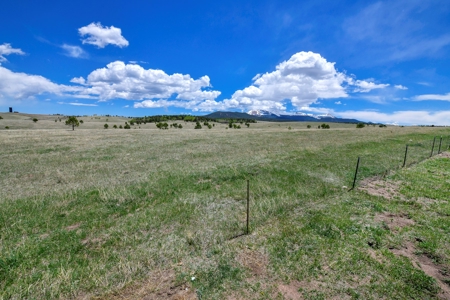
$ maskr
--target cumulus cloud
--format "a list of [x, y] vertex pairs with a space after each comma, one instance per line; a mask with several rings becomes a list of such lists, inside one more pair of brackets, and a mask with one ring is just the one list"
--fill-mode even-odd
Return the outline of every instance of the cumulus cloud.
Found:
[[436, 100], [446, 101], [450, 101], [450, 93], [448, 93], [443, 95], [441, 94], [428, 94], [420, 95], [413, 97], [413, 100], [417, 101]]
[[75, 46], [64, 44], [60, 47], [66, 52], [64, 54], [67, 56], [77, 58], [87, 58], [88, 56], [86, 52], [80, 47], [79, 46]]
[[230, 99], [224, 101], [228, 107], [245, 107], [245, 109], [253, 109], [286, 110], [285, 104], [288, 99], [296, 109], [315, 102], [319, 99], [339, 98], [348, 96], [343, 84], [346, 80], [345, 74], [336, 71], [333, 63], [329, 62], [318, 53], [308, 52], [300, 52], [293, 55], [289, 60], [281, 62], [274, 71], [263, 74], [259, 74], [254, 77], [252, 85], [241, 90], [237, 90]]
[[356, 80], [335, 69], [335, 63], [329, 62], [318, 53], [308, 52], [298, 52], [289, 59], [280, 63], [274, 71], [263, 74], [257, 74], [253, 79], [253, 84], [241, 90], [236, 91], [231, 98], [223, 101], [224, 108], [257, 109], [262, 109], [276, 111], [285, 111], [288, 100], [297, 109], [316, 103], [320, 99], [332, 99], [348, 97], [348, 92], [362, 92], [366, 93], [372, 90], [386, 88], [389, 84], [375, 84], [372, 79], [364, 80]]
[[21, 49], [17, 48], [12, 48], [10, 44], [9, 43], [5, 43], [1, 45], [0, 46], [0, 63], [3, 62], [7, 61], [8, 60], [4, 57], [7, 55], [14, 54], [22, 55], [26, 55], [25, 54]]
[[289, 101], [298, 111], [318, 101], [320, 99], [332, 99], [348, 97], [348, 92], [362, 92], [367, 93], [372, 90], [385, 88], [390, 85], [373, 83], [373, 79], [363, 80], [357, 80], [335, 70], [334, 63], [329, 62], [318, 53], [308, 52], [300, 52], [295, 54], [289, 59], [278, 64], [274, 71], [255, 75], [252, 80], [253, 84], [241, 90], [237, 90], [230, 98], [222, 101], [215, 101], [214, 93], [206, 100], [200, 101], [198, 94], [206, 94], [198, 88], [194, 93], [181, 93], [177, 99], [184, 99], [190, 101], [180, 101], [151, 99], [135, 103], [134, 107], [144, 107], [149, 108], [174, 106], [197, 111], [227, 110], [232, 109], [244, 111], [255, 109], [269, 110], [275, 112], [286, 112]]
[[120, 47], [128, 47], [129, 43], [122, 35], [121, 29], [113, 26], [102, 26], [101, 23], [92, 23], [88, 25], [80, 28], [77, 30], [82, 37], [87, 36], [86, 38], [82, 39], [82, 44], [91, 44], [96, 46], [99, 48], [103, 48], [109, 44], [114, 45]]
[[402, 85], [395, 85], [394, 87], [397, 89], [403, 90], [407, 90], [408, 88]]
[[48, 93], [59, 94], [63, 91], [63, 87], [59, 85], [54, 83], [47, 79], [41, 76], [35, 75], [30, 75], [23, 73], [17, 73], [13, 72], [6, 68], [0, 67], [0, 78], [3, 80], [0, 80], [0, 96], [7, 97], [14, 99], [23, 99], [31, 97], [39, 94]]
[[38, 75], [33, 75], [17, 72], [13, 72], [10, 70], [0, 66], [0, 99], [3, 98], [21, 100], [35, 97], [35, 96], [43, 94], [52, 94], [62, 96], [86, 98], [90, 98], [90, 97], [82, 95], [83, 88], [76, 86], [57, 84], [42, 76]]
[[[177, 73], [170, 75], [161, 70], [151, 69], [147, 69], [135, 64], [126, 64], [121, 61], [115, 61], [102, 68], [95, 70], [88, 75], [86, 80], [81, 77], [72, 79], [71, 82], [82, 84], [86, 87], [80, 94], [94, 96], [104, 101], [117, 98], [128, 100], [165, 100], [171, 97], [181, 101], [197, 101], [215, 99], [220, 95], [220, 91], [210, 90], [211, 84], [208, 76], [204, 76], [198, 79], [193, 79], [189, 75]], [[177, 103], [173, 102], [174, 106]]]

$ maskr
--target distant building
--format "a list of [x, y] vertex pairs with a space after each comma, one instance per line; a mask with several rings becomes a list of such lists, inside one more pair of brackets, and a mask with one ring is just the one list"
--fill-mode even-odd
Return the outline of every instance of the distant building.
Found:
[[12, 113], [13, 112], [13, 108], [11, 107], [9, 107], [9, 113]]

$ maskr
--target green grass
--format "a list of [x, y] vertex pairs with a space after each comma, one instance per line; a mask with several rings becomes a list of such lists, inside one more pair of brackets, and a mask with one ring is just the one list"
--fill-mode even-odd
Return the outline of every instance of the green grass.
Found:
[[[192, 126], [178, 130], [163, 131], [152, 128], [138, 130], [88, 129], [19, 130], [2, 131], [0, 135], [4, 142], [0, 156], [0, 298], [69, 298], [83, 295], [107, 297], [127, 286], [138, 285], [156, 270], [172, 270], [177, 274], [177, 282], [188, 282], [201, 299], [221, 299], [233, 291], [240, 298], [268, 299], [283, 298], [278, 285], [299, 282], [296, 291], [306, 299], [327, 299], [332, 297], [362, 299], [435, 299], [438, 289], [436, 282], [414, 266], [408, 259], [394, 255], [389, 249], [419, 238], [416, 250], [448, 266], [449, 207], [448, 200], [448, 158], [430, 160], [388, 175], [387, 179], [401, 182], [400, 191], [403, 197], [389, 201], [358, 190], [347, 192], [352, 180], [357, 157], [362, 156], [360, 178], [372, 176], [402, 165], [405, 144], [416, 144], [410, 148], [411, 162], [415, 163], [429, 156], [429, 142], [436, 135], [449, 135], [449, 130], [434, 128], [367, 128], [333, 127], [329, 130], [307, 129], [305, 124], [258, 123], [239, 130], [227, 130], [219, 124], [210, 130], [194, 130]], [[407, 213], [416, 224], [393, 233], [373, 217], [384, 212]], [[238, 259], [244, 253], [251, 253], [267, 262], [264, 271], [256, 275]], [[246, 179], [251, 187], [251, 235], [231, 239], [245, 231]], [[436, 199], [425, 205], [421, 198]], [[95, 126], [85, 119], [86, 127]]]

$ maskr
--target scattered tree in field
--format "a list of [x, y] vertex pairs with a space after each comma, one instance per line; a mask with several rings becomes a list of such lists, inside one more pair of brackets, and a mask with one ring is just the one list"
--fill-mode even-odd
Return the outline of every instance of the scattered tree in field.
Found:
[[36, 118], [34, 118], [31, 120], [35, 123], [39, 120]]
[[2, 115], [1, 117], [0, 115], [0, 119], [3, 119]]
[[247, 121], [245, 124], [247, 127], [248, 129], [250, 126], [250, 125]]
[[117, 125], [113, 125], [113, 128], [116, 129], [117, 129]]
[[207, 125], [208, 129], [211, 129], [212, 127], [213, 126], [209, 124]]
[[169, 126], [168, 123], [164, 122], [160, 122], [156, 124], [156, 127], [160, 129], [168, 129]]
[[57, 122], [57, 119], [55, 119], [55, 122]]
[[83, 124], [85, 122], [83, 120], [79, 120], [80, 124]]
[[5, 129], [9, 129], [9, 126], [5, 126]]
[[331, 127], [327, 124], [324, 123], [319, 126], [323, 129], [328, 129]]
[[308, 130], [310, 127], [311, 129], [311, 125], [307, 125]]
[[121, 124], [119, 127], [121, 130], [123, 128]]
[[385, 124], [380, 124], [379, 126], [380, 128], [387, 127]]
[[108, 129], [109, 125], [105, 123], [104, 125], [104, 129]]
[[321, 128], [319, 124], [318, 129], [320, 129]]
[[365, 126], [365, 124], [363, 123], [358, 123], [356, 126], [356, 128], [364, 128]]
[[288, 130], [291, 130], [292, 129], [290, 125], [288, 128]]
[[126, 122], [124, 127], [122, 128], [127, 129], [131, 129], [131, 126]]
[[200, 123], [200, 121], [199, 123], [197, 120], [196, 125], [194, 129], [201, 129], [202, 127]]
[[180, 129], [184, 128], [183, 127], [182, 124], [179, 124], [178, 127]]
[[68, 126], [72, 126], [72, 130], [74, 130], [74, 127], [77, 126], [77, 127], [79, 126], [79, 122], [77, 118], [75, 116], [71, 116], [66, 120], [65, 124]]

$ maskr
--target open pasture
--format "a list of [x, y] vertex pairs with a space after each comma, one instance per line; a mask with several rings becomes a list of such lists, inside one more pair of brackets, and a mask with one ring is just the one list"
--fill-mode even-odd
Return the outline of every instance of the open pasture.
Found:
[[[53, 116], [41, 117], [35, 124], [28, 115], [2, 114], [0, 137], [1, 144], [0, 161], [0, 299], [36, 298], [164, 298], [177, 297], [209, 299], [234, 298], [267, 299], [297, 297], [308, 299], [351, 299], [408, 298], [435, 299], [446, 286], [416, 266], [413, 259], [397, 255], [391, 249], [401, 250], [406, 243], [413, 243], [417, 253], [423, 253], [445, 272], [449, 265], [449, 228], [448, 178], [449, 157], [436, 158], [388, 175], [382, 182], [395, 182], [394, 196], [389, 200], [360, 189], [349, 192], [357, 157], [363, 155], [362, 175], [368, 177], [402, 165], [404, 145], [409, 144], [421, 149], [410, 154], [420, 161], [429, 155], [433, 136], [450, 136], [450, 129], [425, 127], [367, 127], [356, 130], [355, 125], [330, 123], [331, 129], [317, 129], [317, 122], [308, 130], [305, 123], [275, 123], [261, 122], [239, 129], [226, 129], [227, 125], [216, 123], [212, 129], [194, 129], [195, 123], [183, 123], [183, 129], [158, 130], [152, 122], [128, 130], [111, 128], [113, 124], [124, 124], [127, 118], [81, 118], [85, 122], [73, 131]], [[250, 180], [250, 235], [232, 238], [245, 230], [246, 179]], [[410, 220], [407, 226], [390, 229], [388, 214]], [[109, 123], [109, 129], [103, 129], [103, 123]], [[10, 129], [3, 130], [8, 122]]]

